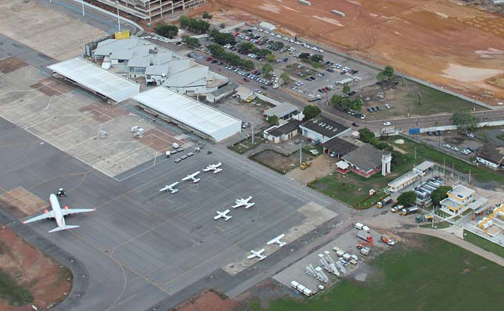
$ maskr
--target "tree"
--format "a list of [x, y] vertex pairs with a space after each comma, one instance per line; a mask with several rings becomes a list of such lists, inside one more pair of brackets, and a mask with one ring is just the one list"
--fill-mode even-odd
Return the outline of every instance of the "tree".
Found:
[[273, 68], [271, 64], [267, 63], [262, 67], [262, 69], [261, 70], [263, 74], [263, 75], [267, 76], [271, 75], [270, 74], [273, 70]]
[[218, 26], [222, 29], [224, 29], [226, 27], [225, 23], [222, 23]]
[[205, 10], [202, 15], [202, 18], [205, 19], [212, 19], [213, 16], [207, 12]]
[[235, 38], [233, 34], [229, 33], [222, 33], [215, 29], [214, 29], [210, 31], [209, 36], [211, 38], [217, 43], [221, 45], [232, 44], [235, 42]]
[[343, 94], [346, 94], [350, 92], [351, 90], [348, 84], [344, 84], [342, 91]]
[[189, 18], [187, 16], [183, 15], [179, 18], [180, 27], [183, 29], [187, 28], [189, 25]]
[[269, 124], [274, 125], [278, 125], [278, 116], [274, 115], [269, 117], [268, 116], [268, 120]]
[[383, 71], [379, 72], [376, 77], [379, 82], [390, 81], [394, 76], [394, 70], [392, 66], [386, 66]]
[[415, 192], [411, 191], [407, 191], [400, 194], [397, 200], [398, 203], [407, 207], [414, 205], [416, 201], [417, 196]]
[[194, 32], [199, 34], [208, 32], [210, 28], [210, 24], [207, 22], [202, 20], [198, 20], [190, 18], [184, 15], [182, 15], [179, 19], [180, 27], [183, 29], [187, 29]]
[[291, 79], [289, 75], [285, 72], [283, 72], [280, 77], [281, 77], [282, 81], [282, 85], [288, 85], [291, 81]]
[[269, 50], [265, 49], [262, 49], [258, 51], [255, 53], [261, 57], [267, 57], [265, 56], [270, 55], [273, 53]]
[[444, 199], [447, 198], [447, 192], [452, 190], [452, 187], [448, 186], [440, 186], [433, 191], [431, 195], [432, 202], [434, 206], [440, 206], [440, 202]]
[[274, 62], [276, 61], [276, 57], [272, 54], [268, 54], [266, 57], [266, 60], [269, 62]]
[[312, 119], [316, 117], [321, 113], [321, 109], [317, 106], [311, 105], [309, 105], [305, 107], [303, 111], [305, 121]]
[[343, 102], [343, 97], [340, 95], [333, 95], [331, 98], [331, 103], [335, 106], [341, 106]]
[[162, 23], [164, 24], [158, 24], [155, 28], [155, 32], [160, 35], [167, 38], [172, 39], [176, 36], [178, 35], [178, 27], [177, 27], [173, 25], [166, 24]]
[[255, 68], [255, 63], [251, 60], [246, 60], [244, 61], [242, 66], [246, 69], [251, 70]]
[[467, 132], [475, 129], [477, 124], [480, 120], [476, 117], [471, 115], [469, 111], [458, 111], [452, 114], [451, 120], [453, 124], [457, 126], [458, 131], [465, 133], [467, 133]]
[[200, 45], [199, 40], [197, 38], [193, 38], [186, 35], [184, 35], [180, 38], [182, 38], [182, 42], [189, 46], [194, 47], [199, 47]]
[[372, 131], [367, 128], [364, 128], [359, 130], [359, 137], [362, 142], [367, 143], [371, 142], [375, 137], [375, 135]]
[[313, 54], [315, 55], [311, 55], [310, 58], [311, 61], [319, 63], [323, 61], [324, 59], [322, 55], [318, 54]]
[[308, 60], [310, 57], [310, 53], [301, 53], [299, 56], [300, 59], [304, 60]]
[[284, 43], [280, 41], [275, 41], [273, 44], [273, 46], [277, 49], [282, 49], [284, 47]]
[[238, 48], [239, 51], [246, 52], [246, 53], [251, 52], [254, 47], [255, 47], [254, 44], [253, 44], [249, 42], [241, 42], [243, 43], [239, 43], [237, 48]]

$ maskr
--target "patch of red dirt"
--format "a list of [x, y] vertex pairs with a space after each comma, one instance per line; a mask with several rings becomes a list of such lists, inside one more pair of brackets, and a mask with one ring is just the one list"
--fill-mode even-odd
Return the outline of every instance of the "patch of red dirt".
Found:
[[[11, 229], [0, 225], [0, 239], [3, 251], [0, 255], [0, 269], [10, 274], [21, 285], [31, 292], [34, 298], [34, 304], [40, 310], [44, 310], [65, 298], [70, 291], [72, 286], [71, 275], [70, 271], [17, 236]], [[6, 301], [0, 300], [0, 310], [5, 311], [24, 311], [33, 310], [31, 305], [19, 307], [12, 307], [8, 305]]]
[[181, 311], [233, 311], [234, 307], [234, 301], [230, 299], [222, 299], [218, 294], [211, 290], [209, 290], [202, 293], [195, 298], [189, 301], [184, 303], [174, 310]]

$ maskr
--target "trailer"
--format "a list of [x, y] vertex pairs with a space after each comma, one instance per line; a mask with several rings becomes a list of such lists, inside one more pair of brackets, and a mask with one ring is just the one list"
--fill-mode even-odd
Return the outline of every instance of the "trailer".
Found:
[[353, 78], [346, 78], [342, 80], [340, 80], [335, 82], [335, 85], [343, 85], [349, 83], [353, 81]]
[[419, 212], [419, 208], [417, 207], [410, 207], [408, 208], [404, 208], [401, 213], [402, 216], [404, 216], [417, 213]]
[[377, 203], [377, 207], [379, 208], [383, 208], [386, 205], [392, 202], [393, 202], [393, 198], [390, 196], [389, 196], [385, 198], [381, 201]]
[[372, 240], [373, 240], [371, 235], [367, 232], [360, 230], [362, 231], [358, 231], [357, 236], [363, 240], [367, 241], [368, 242], [372, 242]]

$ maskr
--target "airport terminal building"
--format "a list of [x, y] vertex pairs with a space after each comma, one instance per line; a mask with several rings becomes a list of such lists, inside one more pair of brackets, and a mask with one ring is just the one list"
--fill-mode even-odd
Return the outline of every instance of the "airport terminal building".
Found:
[[190, 131], [201, 137], [217, 142], [222, 141], [232, 136], [241, 132], [241, 120], [233, 117], [207, 105], [201, 103], [189, 97], [180, 94], [163, 87], [157, 87], [134, 96], [133, 98], [143, 110], [159, 118], [176, 124], [183, 129]]

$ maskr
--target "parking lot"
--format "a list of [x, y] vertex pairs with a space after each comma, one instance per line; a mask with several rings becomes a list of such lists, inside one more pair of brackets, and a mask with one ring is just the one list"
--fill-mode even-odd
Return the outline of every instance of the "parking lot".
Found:
[[[353, 91], [375, 83], [378, 71], [374, 69], [329, 52], [305, 42], [297, 41], [293, 38], [260, 29], [255, 27], [251, 27], [241, 33], [235, 33], [236, 45], [225, 45], [227, 50], [237, 54], [244, 59], [252, 59], [256, 64], [256, 69], [250, 72], [226, 64], [211, 57], [206, 57], [206, 63], [213, 63], [221, 66], [242, 76], [242, 82], [256, 81], [265, 91], [270, 87], [278, 88], [282, 85], [281, 75], [284, 71], [290, 75], [291, 82], [283, 86], [290, 94], [295, 93], [308, 101], [322, 100], [336, 94], [342, 95], [343, 84], [347, 84]], [[274, 70], [270, 80], [261, 75], [261, 69], [264, 64], [268, 63], [264, 57], [240, 52], [237, 47], [239, 43], [250, 42], [260, 49], [269, 49], [277, 60], [270, 63]], [[308, 63], [302, 62], [299, 58], [300, 53], [320, 54], [325, 59], [314, 68]], [[296, 72], [298, 65], [303, 66], [303, 72], [301, 76]], [[212, 40], [205, 40], [202, 44], [212, 44]], [[310, 70], [313, 74], [306, 74], [306, 70]]]

